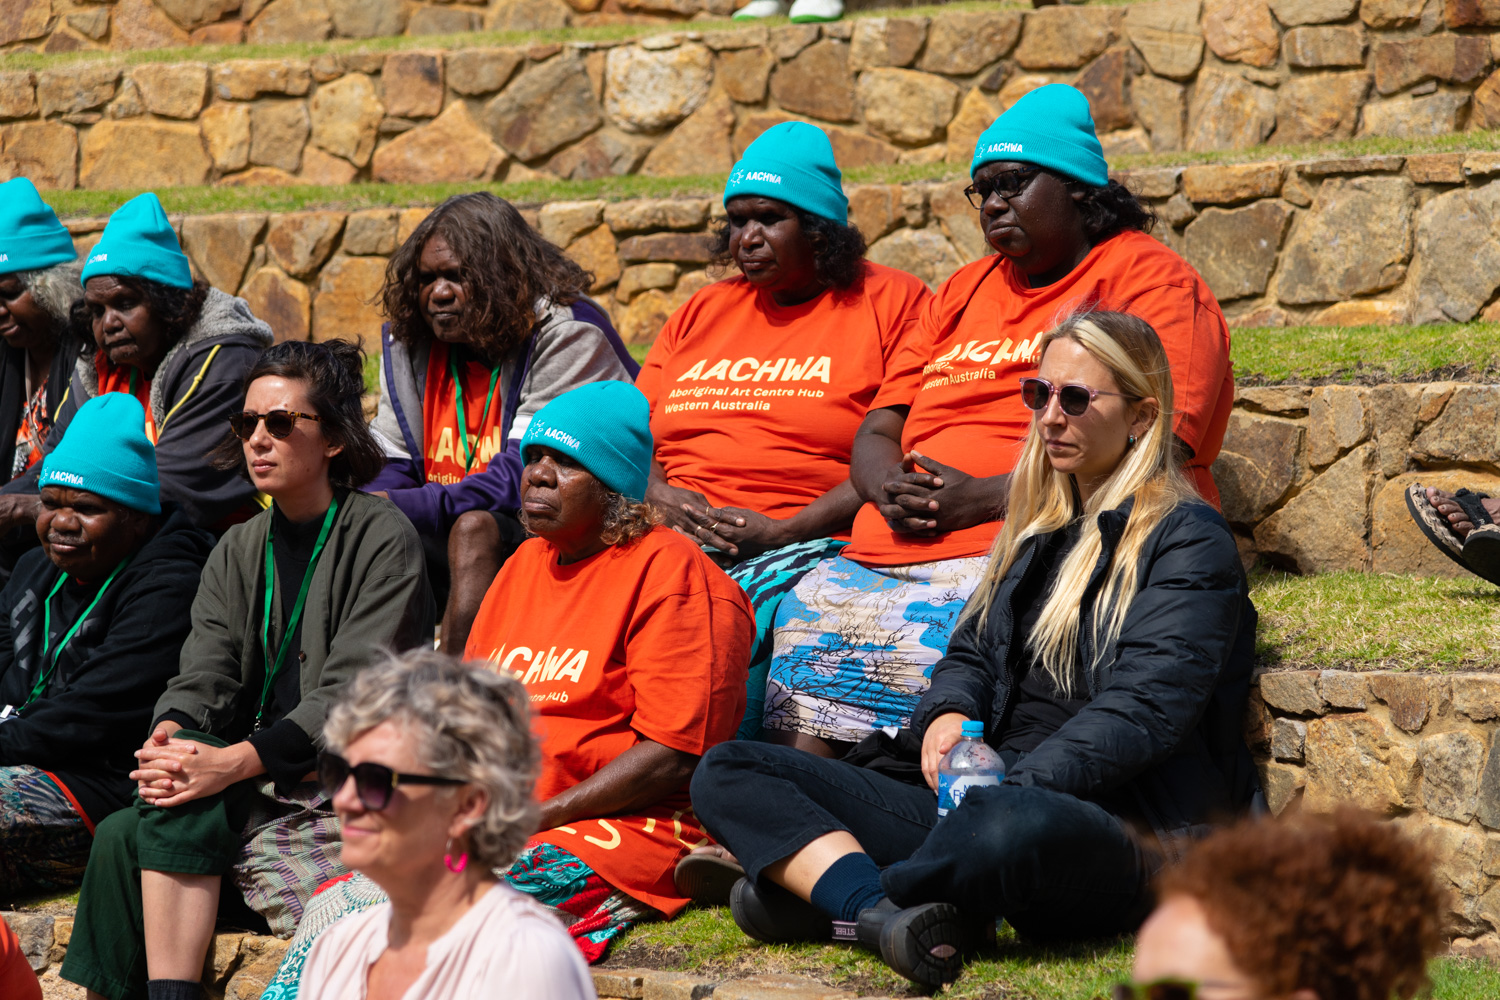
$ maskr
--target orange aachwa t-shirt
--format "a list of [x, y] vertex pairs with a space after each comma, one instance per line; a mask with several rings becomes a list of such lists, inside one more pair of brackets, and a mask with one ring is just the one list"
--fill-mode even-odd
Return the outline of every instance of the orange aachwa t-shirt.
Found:
[[429, 353], [423, 399], [424, 438], [426, 453], [423, 457], [426, 482], [450, 485], [485, 470], [495, 454], [503, 449], [501, 427], [503, 406], [501, 395], [504, 389], [495, 378], [496, 371], [464, 352], [456, 366], [464, 404], [465, 433], [469, 450], [466, 455], [464, 439], [460, 438], [458, 403], [450, 363], [450, 344], [435, 340]]
[[[754, 630], [753, 610], [743, 592], [686, 537], [659, 526], [633, 545], [612, 547], [576, 563], [559, 565], [556, 549], [541, 539], [528, 539], [505, 564], [486, 595], [467, 642], [466, 658], [488, 661], [520, 678], [530, 697], [543, 758], [536, 794], [542, 802], [581, 782], [645, 739], [696, 755], [733, 737], [745, 710], [747, 672]], [[672, 885], [675, 865], [690, 848], [709, 842], [693, 814], [686, 786], [638, 814], [583, 820], [535, 835], [574, 854], [617, 888], [671, 916], [687, 905]]]
[[699, 291], [667, 320], [635, 382], [651, 404], [655, 456], [671, 485], [703, 493], [712, 506], [746, 508], [776, 519], [787, 519], [847, 479], [854, 434], [887, 376], [899, 346], [931, 294], [919, 279], [902, 271], [866, 262], [863, 279], [847, 292], [831, 289], [808, 302], [784, 308], [740, 277], [717, 282]]
[[[1040, 336], [1071, 310], [1086, 306], [1135, 314], [1153, 325], [1171, 362], [1176, 408], [1174, 431], [1195, 453], [1186, 470], [1204, 498], [1217, 505], [1219, 497], [1209, 469], [1219, 451], [1234, 399], [1228, 328], [1216, 300], [1198, 273], [1178, 255], [1145, 233], [1127, 230], [1098, 244], [1070, 274], [1051, 285], [1032, 289], [1007, 259], [991, 256], [961, 268], [935, 294], [872, 407], [910, 406], [902, 437], [902, 451], [918, 451], [973, 476], [994, 476], [1011, 472], [1032, 419], [1020, 399], [1019, 379], [1036, 374], [1035, 346]], [[994, 521], [928, 538], [893, 533], [874, 506], [866, 503], [856, 516], [851, 543], [841, 554], [866, 565], [901, 565], [987, 555], [1002, 522]]]

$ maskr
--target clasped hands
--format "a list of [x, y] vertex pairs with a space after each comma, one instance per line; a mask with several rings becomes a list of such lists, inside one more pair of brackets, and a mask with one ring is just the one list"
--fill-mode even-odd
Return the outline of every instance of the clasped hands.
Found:
[[789, 521], [773, 519], [748, 509], [728, 507], [712, 508], [702, 493], [658, 483], [651, 488], [648, 497], [663, 513], [669, 525], [679, 532], [688, 535], [706, 549], [716, 550], [736, 559], [745, 559], [795, 541], [789, 530]]
[[141, 749], [134, 753], [139, 765], [129, 776], [137, 781], [140, 797], [148, 803], [164, 807], [170, 807], [210, 796], [251, 775], [246, 766], [246, 754], [254, 755], [254, 750], [246, 742], [222, 748], [195, 741], [176, 739], [173, 735], [183, 727], [173, 722], [161, 722], [154, 730]]
[[1004, 502], [991, 495], [990, 480], [972, 476], [914, 450], [903, 455], [900, 466], [891, 470], [882, 486], [883, 498], [870, 498], [893, 532], [928, 537], [973, 526], [998, 517]]

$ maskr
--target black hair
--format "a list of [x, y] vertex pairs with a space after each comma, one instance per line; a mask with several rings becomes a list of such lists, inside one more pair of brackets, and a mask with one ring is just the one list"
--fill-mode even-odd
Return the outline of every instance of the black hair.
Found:
[[1075, 203], [1082, 218], [1085, 230], [1092, 242], [1097, 243], [1124, 230], [1135, 230], [1149, 234], [1158, 220], [1154, 211], [1142, 203], [1126, 186], [1111, 178], [1104, 187], [1095, 187], [1058, 175], [1070, 191], [1084, 191], [1084, 196]]
[[[145, 303], [152, 318], [162, 329], [167, 350], [181, 341], [198, 321], [210, 289], [208, 283], [198, 278], [188, 289], [169, 285], [151, 279], [130, 275], [111, 275], [118, 283], [139, 295]], [[96, 350], [89, 307], [85, 299], [81, 297], [71, 305], [70, 326], [72, 334], [82, 342], [84, 354], [90, 355]]]
[[[274, 376], [305, 383], [310, 406], [321, 419], [318, 425], [327, 441], [342, 446], [342, 451], [332, 459], [328, 475], [333, 486], [354, 489], [371, 481], [384, 466], [386, 458], [365, 421], [362, 402], [364, 391], [364, 351], [353, 341], [334, 339], [319, 342], [287, 341], [265, 349], [243, 380], [243, 393], [259, 378]], [[242, 442], [231, 433], [210, 455], [213, 466], [223, 470], [236, 470], [249, 479]]]
[[[804, 237], [813, 247], [816, 277], [823, 285], [840, 289], [850, 289], [863, 275], [863, 263], [867, 249], [865, 238], [856, 225], [844, 224], [807, 212], [795, 206], [788, 205], [796, 214]], [[711, 266], [721, 273], [733, 264], [730, 248], [730, 224], [726, 218], [715, 230], [710, 248]]]

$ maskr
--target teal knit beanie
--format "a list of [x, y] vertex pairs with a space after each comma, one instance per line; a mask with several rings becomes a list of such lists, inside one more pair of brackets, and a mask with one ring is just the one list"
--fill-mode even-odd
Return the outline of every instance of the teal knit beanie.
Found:
[[650, 408], [645, 396], [630, 383], [615, 381], [588, 382], [557, 397], [541, 409], [531, 421], [520, 445], [524, 461], [531, 446], [540, 445], [571, 456], [609, 489], [636, 501], [644, 500], [653, 447], [649, 424]]
[[100, 240], [91, 251], [82, 273], [84, 282], [95, 276], [126, 275], [152, 280], [171, 287], [186, 288], [193, 286], [189, 261], [182, 251], [159, 200], [154, 193], [146, 192], [127, 202], [111, 215]]
[[23, 176], [0, 184], [0, 274], [42, 269], [76, 259], [77, 253], [68, 231], [60, 224], [55, 213], [41, 198], [32, 182]]
[[1105, 187], [1108, 182], [1108, 169], [1096, 134], [1087, 99], [1079, 90], [1065, 84], [1050, 84], [1027, 93], [998, 118], [980, 137], [976, 145], [971, 166], [971, 176], [987, 163], [1001, 161], [1034, 164], [1094, 187]]
[[786, 122], [771, 126], [749, 145], [731, 173], [724, 194], [724, 204], [740, 195], [755, 195], [780, 200], [815, 215], [847, 225], [848, 202], [841, 185], [841, 172], [835, 160], [829, 138], [820, 128], [801, 122]]
[[108, 392], [88, 400], [77, 410], [58, 445], [43, 459], [38, 488], [53, 485], [88, 491], [115, 501], [128, 508], [154, 515], [161, 511], [155, 451], [145, 432], [145, 414], [142, 404], [128, 393]]

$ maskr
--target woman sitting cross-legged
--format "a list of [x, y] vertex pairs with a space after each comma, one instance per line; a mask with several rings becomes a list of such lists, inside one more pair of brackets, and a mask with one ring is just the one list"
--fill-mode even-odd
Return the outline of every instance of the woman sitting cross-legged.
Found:
[[[1009, 514], [984, 575], [907, 731], [866, 739], [848, 761], [833, 761], [781, 747], [738, 741], [709, 750], [691, 786], [704, 826], [736, 855], [747, 871], [732, 892], [732, 913], [745, 932], [766, 942], [833, 936], [875, 947], [896, 972], [930, 987], [954, 979], [977, 932], [1002, 916], [1021, 932], [1058, 938], [1113, 933], [1133, 928], [1149, 910], [1151, 876], [1185, 838], [1250, 804], [1258, 785], [1241, 733], [1250, 680], [1256, 617], [1232, 534], [1217, 512], [1196, 496], [1181, 472], [1172, 437], [1173, 388], [1165, 351], [1149, 325], [1131, 315], [1099, 313], [1070, 319], [1041, 337], [1039, 375], [1025, 379], [1021, 393], [1034, 418], [1009, 488]], [[1001, 785], [970, 788], [960, 805], [939, 822], [934, 791], [939, 763], [969, 720], [982, 722], [986, 740], [1009, 765]]]
[[[520, 448], [527, 462], [521, 480], [522, 518], [532, 537], [508, 560], [486, 595], [469, 637], [466, 655], [517, 677], [527, 691], [541, 741], [540, 830], [502, 877], [513, 887], [557, 911], [588, 960], [602, 960], [613, 938], [639, 921], [674, 916], [688, 903], [673, 887], [674, 867], [690, 848], [707, 843], [687, 796], [687, 783], [705, 750], [732, 737], [744, 711], [745, 678], [754, 626], [752, 610], [742, 592], [690, 539], [661, 525], [659, 515], [644, 500], [651, 457], [648, 404], [638, 390], [623, 382], [598, 382], [579, 387], [549, 403], [532, 421]], [[295, 998], [300, 959], [318, 931], [339, 915], [384, 898], [370, 880], [358, 875], [318, 891], [268, 997]]]
[[240, 925], [290, 936], [314, 887], [344, 870], [338, 860], [338, 823], [312, 779], [327, 710], [377, 649], [408, 649], [432, 640], [433, 610], [420, 541], [396, 506], [352, 489], [378, 469], [382, 457], [362, 418], [363, 354], [350, 342], [321, 343], [286, 342], [268, 349], [247, 375], [242, 407], [228, 422], [233, 431], [216, 458], [224, 465], [237, 464], [251, 483], [274, 499], [272, 508], [227, 532], [207, 561], [191, 612], [192, 630], [182, 648], [179, 672], [156, 703], [154, 728], [137, 754], [137, 801], [98, 824], [62, 976], [112, 1000], [195, 997], [219, 906]]
[[595, 996], [586, 965], [565, 930], [547, 908], [502, 883], [494, 873], [513, 862], [538, 822], [532, 792], [539, 761], [525, 689], [511, 676], [461, 664], [439, 653], [414, 651], [362, 672], [330, 715], [326, 730], [328, 750], [319, 757], [319, 780], [342, 822], [342, 862], [379, 885], [390, 901], [338, 922], [316, 941], [302, 976], [303, 995], [328, 1000], [413, 996], [446, 1000], [485, 1000], [492, 997], [579, 1000]]

